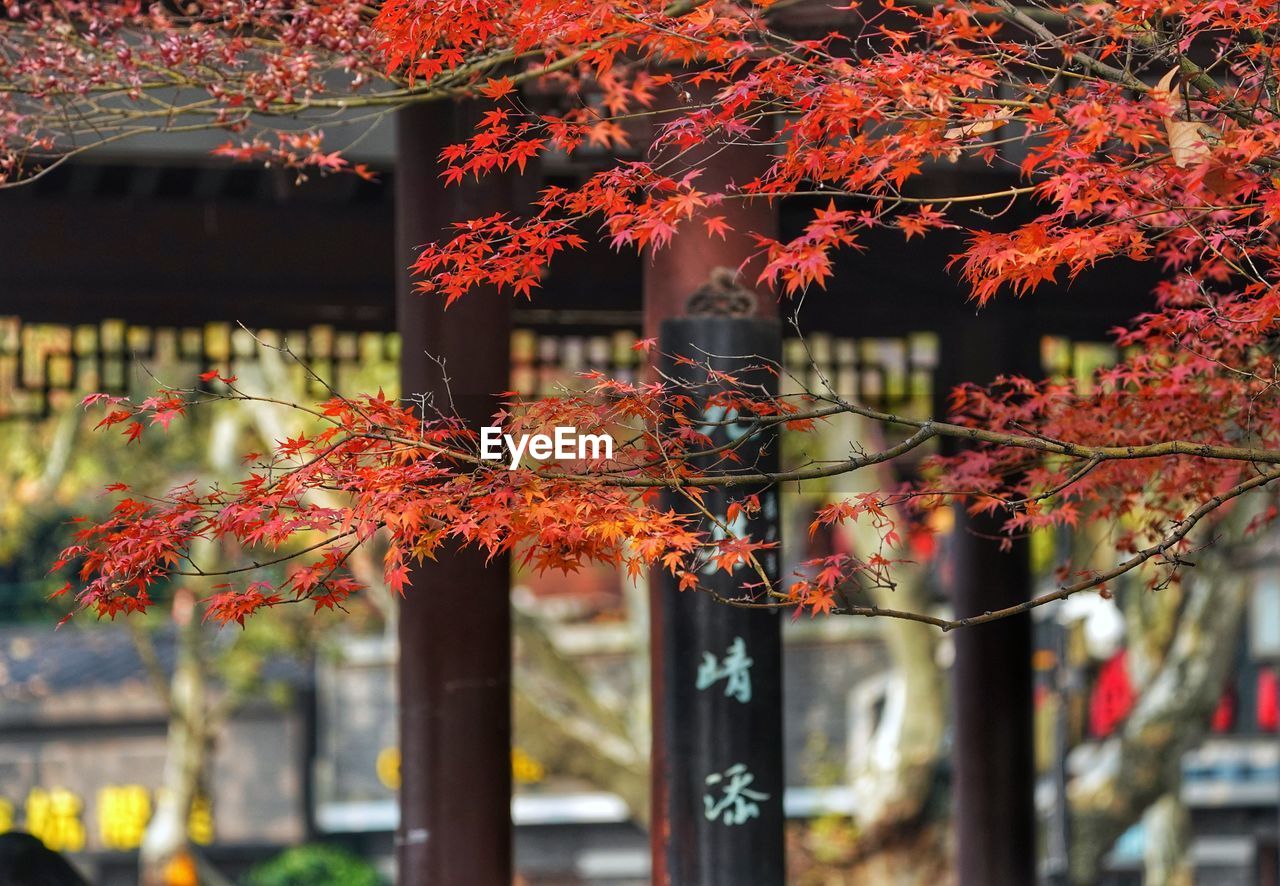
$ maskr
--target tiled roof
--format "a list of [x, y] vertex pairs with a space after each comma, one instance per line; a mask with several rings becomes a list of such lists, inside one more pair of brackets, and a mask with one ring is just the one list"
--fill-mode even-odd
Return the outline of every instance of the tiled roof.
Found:
[[[101, 688], [149, 680], [147, 670], [138, 652], [129, 628], [122, 625], [77, 625], [73, 622], [55, 630], [50, 624], [0, 626], [0, 698], [40, 697], [89, 688]], [[269, 662], [265, 670], [265, 678], [297, 685], [309, 682], [310, 672], [303, 662], [281, 656]], [[174, 630], [167, 628], [152, 634], [152, 642], [159, 662], [167, 674], [172, 673], [175, 651]]]

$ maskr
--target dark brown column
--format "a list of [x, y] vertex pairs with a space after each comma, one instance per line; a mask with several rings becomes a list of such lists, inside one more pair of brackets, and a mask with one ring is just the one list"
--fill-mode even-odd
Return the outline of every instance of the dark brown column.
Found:
[[[482, 552], [462, 550], [443, 552], [438, 560], [413, 569], [412, 584], [400, 606], [399, 645], [400, 748], [401, 752], [400, 826], [397, 836], [398, 882], [407, 886], [506, 885], [512, 878], [511, 767], [509, 564], [504, 556], [487, 563]], [[510, 208], [510, 182], [496, 176], [445, 189], [438, 174], [437, 156], [444, 145], [464, 139], [474, 125], [471, 107], [446, 101], [399, 113], [396, 208], [398, 282], [396, 323], [402, 337], [401, 377], [402, 397], [427, 392], [447, 407], [440, 365], [432, 357], [444, 359], [453, 403], [462, 417], [475, 427], [487, 424], [495, 406], [492, 395], [509, 388], [510, 297], [492, 291], [472, 292], [445, 311], [442, 298], [414, 294], [408, 270], [420, 245], [439, 238], [448, 223]]]
[[[1036, 882], [1036, 825], [1034, 805], [1034, 773], [1032, 655], [1032, 622], [1029, 614], [958, 630], [954, 633], [953, 700], [954, 719], [953, 796], [958, 882], [961, 886], [1019, 886]], [[971, 309], [953, 318], [942, 333], [942, 364], [934, 412], [945, 409], [946, 396], [953, 385], [965, 381], [985, 384], [1001, 373], [1039, 375], [1039, 339], [1031, 313], [1017, 305], [994, 305], [975, 317]], [[999, 539], [1001, 519], [961, 515], [958, 519], [953, 540], [955, 578], [951, 590], [956, 615], [964, 618], [1027, 600], [1031, 584], [1027, 546], [1019, 540], [1003, 551]]]
[[[652, 618], [660, 623], [663, 639], [660, 688], [664, 717], [654, 725], [655, 741], [666, 750], [660, 776], [665, 792], [662, 809], [654, 809], [653, 820], [662, 822], [661, 841], [655, 839], [654, 854], [662, 854], [665, 879], [673, 886], [782, 886], [786, 882], [785, 845], [781, 616], [775, 611], [739, 608], [720, 603], [709, 593], [681, 592], [675, 577], [663, 570], [654, 570]], [[665, 321], [660, 341], [664, 376], [700, 385], [706, 382], [706, 370], [677, 358], [701, 361], [710, 353], [713, 368], [776, 392], [777, 377], [757, 368], [759, 357], [780, 360], [780, 322], [772, 318], [704, 315]], [[779, 540], [778, 488], [709, 489], [699, 504], [733, 532], [757, 539]], [[742, 463], [768, 472], [778, 469], [778, 440], [774, 433], [742, 439], [730, 424], [705, 428], [714, 446], [737, 442]], [[704, 586], [728, 599], [760, 594], [743, 586], [758, 581], [745, 565], [731, 573], [718, 570], [703, 577]], [[761, 509], [741, 522], [728, 520], [729, 505], [749, 493], [759, 494]], [[665, 493], [664, 506], [699, 519], [702, 514], [681, 495]], [[761, 566], [775, 584], [779, 576], [779, 553], [772, 551], [760, 555]], [[703, 463], [702, 470], [717, 470], [714, 457]], [[705, 408], [693, 407], [693, 415], [707, 415]]]
[[[687, 223], [668, 246], [646, 257], [644, 288], [644, 336], [659, 337], [663, 320], [683, 316], [687, 297], [708, 282], [717, 268], [737, 268], [755, 249], [746, 232], [771, 233], [776, 230], [776, 208], [763, 201], [734, 201], [717, 208], [713, 214], [724, 215], [734, 230], [724, 239], [707, 235], [700, 222]], [[669, 755], [664, 726], [670, 714], [665, 705], [666, 655], [670, 654], [663, 627], [661, 595], [672, 592], [660, 575], [651, 581], [650, 622], [650, 645], [652, 718], [651, 783], [651, 829], [652, 883], [662, 886], [673, 882], [666, 851], [672, 825], [669, 809], [670, 768], [675, 762]], [[729, 179], [744, 180], [757, 173], [766, 158], [762, 150], [747, 147], [720, 152], [709, 171], [697, 182], [702, 190], [713, 192]], [[767, 317], [777, 313], [773, 294], [760, 291], [757, 313]], [[754, 290], [758, 265], [744, 273], [742, 283]]]

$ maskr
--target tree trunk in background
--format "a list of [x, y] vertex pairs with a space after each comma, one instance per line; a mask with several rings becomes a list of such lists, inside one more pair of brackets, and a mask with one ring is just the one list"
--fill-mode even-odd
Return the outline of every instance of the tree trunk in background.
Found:
[[1070, 808], [1070, 871], [1072, 883], [1084, 886], [1095, 883], [1103, 856], [1125, 830], [1140, 819], [1146, 809], [1178, 789], [1183, 754], [1202, 740], [1219, 699], [1229, 667], [1233, 661], [1250, 588], [1248, 577], [1232, 568], [1229, 554], [1206, 555], [1185, 589], [1186, 600], [1164, 659], [1140, 694], [1118, 735], [1103, 742], [1091, 770], [1072, 781], [1067, 789]]
[[[139, 855], [142, 886], [168, 886], [195, 872], [198, 863], [189, 838], [188, 827], [192, 807], [201, 789], [211, 754], [213, 728], [208, 681], [208, 668], [202, 645], [202, 624], [196, 609], [197, 594], [187, 588], [176, 590], [171, 610], [175, 626], [175, 661], [166, 701], [169, 719], [162, 787], [157, 793], [155, 810], [145, 832]], [[232, 476], [238, 460], [237, 438], [241, 428], [238, 415], [225, 411], [217, 413], [210, 431], [205, 461], [215, 475]], [[191, 546], [192, 561], [214, 569], [220, 557], [215, 543], [201, 539]], [[216, 872], [200, 864], [199, 883], [208, 886], [225, 882]], [[164, 682], [153, 651], [140, 647], [140, 652], [154, 675]], [[209, 579], [192, 579], [193, 583]]]
[[1144, 857], [1144, 886], [1194, 886], [1194, 873], [1189, 856], [1189, 844], [1191, 835], [1190, 816], [1179, 797], [1175, 786], [1174, 790], [1166, 794], [1148, 809], [1144, 818], [1146, 842]]
[[[891, 883], [897, 886], [939, 886], [952, 880], [949, 813], [940, 783], [947, 718], [947, 684], [945, 671], [937, 664], [937, 651], [943, 636], [931, 626], [895, 619], [882, 619], [877, 623], [896, 679], [901, 680], [904, 699], [901, 716], [889, 734], [879, 735], [865, 766], [851, 773], [855, 795], [854, 814], [858, 844], [850, 871], [852, 883]], [[833, 418], [822, 459], [847, 458], [850, 442], [873, 452], [885, 445], [882, 428], [858, 416]], [[924, 570], [910, 567], [899, 570], [897, 590], [877, 589], [872, 592], [874, 605], [926, 612], [928, 604]], [[878, 465], [842, 479], [841, 495], [893, 488], [893, 468]], [[849, 544], [857, 554], [874, 550], [880, 537], [874, 529], [859, 523], [843, 527]]]
[[[894, 671], [903, 684], [904, 709], [891, 752], [878, 754], [864, 771], [852, 773], [858, 802], [854, 814], [861, 843], [853, 869], [853, 883], [891, 883], [895, 886], [940, 886], [953, 881], [951, 829], [939, 768], [943, 760], [943, 740], [947, 715], [945, 673], [935, 661], [939, 634], [931, 626], [886, 618], [882, 631]], [[927, 610], [923, 584], [918, 576], [899, 579], [897, 591], [881, 589], [874, 594], [877, 606], [910, 607], [913, 612]]]
[[207, 689], [204, 669], [199, 657], [200, 623], [194, 612], [194, 598], [190, 591], [182, 591], [175, 600], [174, 610], [177, 627], [175, 666], [169, 696], [169, 719], [162, 787], [157, 793], [156, 807], [146, 830], [140, 850], [139, 860], [142, 886], [168, 886], [177, 880], [174, 868], [193, 863], [188, 835], [188, 823], [192, 805], [199, 791], [209, 754], [209, 737], [207, 725]]
[[558, 649], [547, 626], [537, 617], [517, 612], [513, 618], [520, 662], [514, 692], [516, 732], [522, 747], [555, 772], [581, 778], [597, 788], [620, 795], [639, 824], [648, 822], [648, 775], [647, 754], [633, 741], [634, 724], [622, 713], [607, 706], [598, 698], [581, 665]]

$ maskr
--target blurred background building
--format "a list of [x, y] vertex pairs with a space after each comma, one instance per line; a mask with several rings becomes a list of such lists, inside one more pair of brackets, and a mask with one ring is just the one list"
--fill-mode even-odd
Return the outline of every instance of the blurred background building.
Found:
[[[271, 415], [216, 413], [132, 447], [92, 431], [76, 403], [88, 391], [141, 392], [160, 379], [189, 386], [201, 370], [224, 365], [260, 389], [319, 395], [300, 373], [257, 346], [237, 321], [291, 347], [341, 390], [396, 389], [391, 141], [384, 131], [363, 141], [357, 158], [381, 171], [379, 183], [344, 176], [296, 184], [291, 173], [207, 163], [205, 143], [172, 141], [65, 167], [0, 199], [0, 577], [0, 830], [24, 828], [70, 856], [100, 884], [135, 882], [139, 847], [167, 784], [180, 671], [200, 687], [208, 744], [197, 748], [199, 799], [186, 826], [207, 862], [232, 881], [291, 847], [324, 842], [344, 849], [391, 876], [396, 809], [395, 603], [377, 587], [347, 615], [274, 614], [243, 631], [203, 629], [178, 607], [127, 623], [97, 624], [82, 616], [54, 631], [65, 604], [45, 599], [60, 584], [44, 575], [79, 513], [101, 513], [105, 482], [166, 486], [196, 475], [235, 476], [234, 453], [279, 439], [290, 427]], [[865, 619], [803, 619], [785, 624], [786, 798], [796, 883], [945, 882], [948, 839], [950, 637]], [[516, 732], [512, 755], [517, 869], [528, 884], [646, 883], [649, 860], [644, 824], [648, 752], [646, 591], [601, 568], [570, 576], [515, 574]], [[1127, 720], [1152, 684], [1193, 595], [1150, 604], [1138, 586], [1041, 611], [1035, 634], [1037, 792], [1043, 880], [1061, 883], [1070, 853], [1081, 851], [1070, 799], [1113, 772]], [[1208, 581], [1247, 583], [1244, 625], [1217, 638], [1232, 654], [1205, 737], [1182, 755], [1168, 798], [1199, 884], [1275, 883], [1280, 777], [1277, 711], [1280, 652], [1280, 560], [1265, 552], [1209, 573]], [[878, 292], [882, 298], [825, 297], [808, 316], [807, 345], [787, 344], [797, 384], [823, 373], [840, 390], [906, 413], [930, 414], [946, 384], [936, 376], [944, 331], [918, 307], [956, 297], [938, 245], [924, 262], [896, 240], [876, 245], [835, 279]], [[511, 387], [532, 396], [552, 392], [589, 368], [625, 377], [638, 371], [641, 307], [639, 258], [593, 248], [548, 279], [539, 297], [516, 312]], [[1100, 853], [1098, 883], [1142, 883], [1170, 829], [1149, 812]], [[787, 562], [858, 546], [858, 538], [807, 532], [814, 508], [844, 485], [782, 496]], [[1143, 278], [1116, 273], [1072, 291], [1086, 331], [1136, 312], [1145, 292]], [[911, 539], [920, 565], [899, 589], [924, 607], [945, 607], [951, 526]], [[1064, 328], [1035, 336], [1044, 372], [1084, 376], [1108, 359], [1108, 347]], [[1049, 582], [1055, 555], [1079, 537], [1032, 539], [1031, 566]], [[791, 446], [839, 448], [873, 430], [845, 423]], [[544, 182], [571, 180], [580, 170], [545, 168]], [[799, 206], [782, 210], [784, 227], [803, 217]]]

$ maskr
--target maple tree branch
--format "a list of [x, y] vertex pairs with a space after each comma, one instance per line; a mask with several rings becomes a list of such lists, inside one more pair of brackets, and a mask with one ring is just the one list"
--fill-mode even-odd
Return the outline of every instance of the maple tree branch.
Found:
[[[229, 115], [227, 105], [213, 97], [182, 106], [152, 98], [153, 110], [102, 104], [112, 98], [139, 100], [152, 91], [180, 89], [203, 90], [216, 83], [225, 92], [248, 91], [248, 82], [238, 66], [202, 69], [197, 77], [175, 69], [139, 60], [136, 67], [158, 79], [113, 80], [85, 83], [79, 80], [63, 85], [54, 80], [40, 88], [44, 100], [68, 99], [72, 104], [62, 108], [70, 129], [64, 135], [94, 135], [87, 143], [55, 146], [54, 166], [67, 157], [144, 134], [210, 131], [236, 132], [252, 118], [297, 118], [311, 111], [348, 111], [363, 108], [387, 108], [395, 111], [412, 105], [474, 96], [483, 74], [549, 54], [545, 47], [527, 49], [491, 48], [416, 85], [411, 74], [395, 75], [371, 58], [359, 64], [343, 66], [346, 71], [399, 86], [379, 92], [338, 96], [312, 93], [301, 99], [274, 95], [259, 99], [251, 111]], [[514, 88], [572, 70], [590, 55], [628, 36], [617, 30], [580, 45], [550, 61], [514, 69], [506, 78]], [[29, 33], [23, 22], [0, 19], [0, 36], [14, 41], [20, 55], [25, 41], [33, 41], [36, 50], [43, 35]], [[711, 0], [675, 0], [660, 11], [663, 17], [679, 20], [707, 4]], [[288, 46], [279, 40], [250, 37], [244, 41], [262, 55], [284, 54]], [[101, 48], [75, 36], [74, 27], [61, 37], [75, 44], [87, 58], [102, 55], [104, 67], [109, 61]], [[16, 82], [0, 83], [0, 94], [28, 96], [31, 87]], [[42, 167], [34, 173], [14, 180], [0, 180], [0, 189], [33, 181], [50, 167]], [[114, 132], [109, 130], [152, 117], [163, 122]], [[207, 116], [207, 122], [175, 125], [173, 120], [194, 115]], [[86, 110], [102, 117], [95, 122], [86, 117]], [[181, 17], [171, 21], [181, 26]]]
[[669, 488], [728, 487], [788, 482], [818, 479], [841, 475], [869, 466], [889, 461], [906, 454], [938, 435], [937, 429], [926, 422], [917, 432], [899, 444], [870, 455], [854, 457], [834, 464], [788, 471], [769, 472], [733, 473], [655, 478], [617, 477], [605, 482], [624, 487], [662, 487]]
[[944, 629], [973, 626], [1020, 614], [1086, 590], [1098, 588], [1135, 569], [1154, 558], [1165, 554], [1183, 540], [1200, 521], [1228, 502], [1252, 490], [1260, 488], [1280, 478], [1280, 466], [1260, 473], [1205, 501], [1179, 522], [1158, 542], [1142, 550], [1108, 570], [1038, 596], [1022, 603], [977, 615], [949, 620]]
[[[1021, 13], [1033, 20], [1047, 25], [1052, 24], [1064, 24], [1070, 20], [1069, 15], [1065, 13], [1029, 5], [1017, 7]], [[911, 5], [929, 9], [935, 9], [945, 7], [950, 0], [905, 0]], [[1004, 18], [1007, 13], [979, 10], [975, 16], [980, 19]]]
[[1150, 88], [1126, 70], [1114, 67], [1070, 45], [1044, 24], [1031, 16], [1024, 10], [1009, 0], [995, 0], [994, 6], [1001, 10], [1004, 16], [1038, 38], [1054, 47], [1066, 57], [1107, 80], [1141, 92], [1146, 92]]
[[[877, 410], [842, 399], [829, 406], [748, 420], [752, 425], [734, 446], [777, 425], [852, 414], [886, 425], [914, 428], [916, 432], [896, 446], [868, 455], [860, 455], [829, 465], [774, 472], [721, 473], [663, 477], [608, 476], [599, 471], [569, 472], [558, 467], [526, 469], [549, 479], [590, 481], [630, 488], [726, 487], [819, 479], [845, 474], [904, 455], [936, 437], [991, 444], [1080, 460], [1087, 464], [1183, 456], [1206, 459], [1280, 465], [1280, 450], [1204, 443], [1175, 439], [1143, 444], [1092, 445], [1052, 438], [1034, 433], [1010, 433], [931, 419], [917, 419]], [[351, 435], [388, 442], [478, 467], [491, 467], [493, 463], [469, 452], [396, 433], [370, 419], [370, 430]], [[295, 402], [238, 392], [228, 395], [215, 395], [203, 403], [221, 399], [266, 403], [295, 409], [337, 425], [333, 418]], [[683, 452], [677, 461], [685, 463], [733, 448], [727, 444], [712, 449]], [[637, 466], [611, 470], [638, 470]]]
[[161, 661], [152, 638], [151, 631], [146, 625], [135, 619], [126, 620], [133, 644], [150, 682], [167, 715], [174, 716], [169, 678]]
[[168, 570], [167, 574], [176, 576], [197, 577], [218, 577], [243, 573], [265, 568], [294, 560], [314, 551], [327, 547], [344, 538], [357, 534], [354, 529], [327, 538], [321, 541], [274, 559], [262, 561], [253, 561], [248, 565], [238, 567], [216, 570], [203, 570], [193, 564], [195, 570]]
[[[1049, 439], [1038, 435], [1006, 433], [929, 419], [913, 419], [852, 404], [845, 404], [839, 407], [788, 417], [789, 421], [851, 413], [882, 423], [916, 428], [917, 432], [898, 445], [872, 455], [855, 457], [827, 466], [789, 471], [702, 475], [673, 478], [647, 478], [621, 477], [607, 481], [616, 485], [642, 487], [667, 487], [684, 486], [707, 487], [810, 480], [835, 476], [895, 458], [914, 449], [935, 436], [991, 444], [1080, 459], [1088, 463], [1181, 456], [1265, 464], [1280, 464], [1280, 450], [1208, 444], [1182, 440], [1171, 440], [1147, 444], [1098, 446]], [[571, 475], [551, 474], [558, 477]]]
[[[753, 241], [743, 261], [764, 264], [757, 281], [798, 300], [834, 276], [838, 250], [859, 248], [868, 232], [962, 230], [969, 237], [958, 265], [976, 303], [1072, 277], [1113, 256], [1168, 266], [1153, 314], [1136, 318], [1117, 341], [1128, 352], [1105, 375], [967, 388], [952, 420], [908, 418], [841, 397], [809, 355], [830, 396], [775, 397], [710, 370], [705, 388], [598, 381], [590, 393], [539, 404], [504, 403], [493, 421], [514, 432], [536, 432], [557, 423], [627, 434], [620, 456], [505, 466], [482, 458], [474, 431], [425, 400], [417, 412], [380, 397], [344, 398], [299, 360], [333, 398], [317, 409], [249, 395], [226, 379], [228, 400], [283, 404], [325, 423], [314, 435], [283, 440], [238, 491], [177, 489], [164, 499], [126, 498], [64, 558], [86, 563], [82, 603], [108, 615], [146, 608], [148, 589], [200, 531], [247, 541], [249, 552], [381, 525], [394, 540], [383, 571], [390, 587], [447, 538], [493, 552], [523, 546], [538, 568], [575, 568], [593, 559], [638, 570], [659, 562], [695, 587], [707, 562], [763, 577], [756, 539], [716, 543], [730, 521], [699, 505], [701, 490], [718, 486], [748, 502], [752, 489], [828, 478], [930, 453], [922, 472], [898, 491], [851, 495], [818, 511], [813, 527], [863, 519], [882, 537], [875, 554], [811, 559], [787, 595], [765, 582], [729, 604], [831, 611], [838, 590], [847, 613], [908, 618], [948, 629], [1025, 609], [954, 619], [850, 604], [852, 589], [887, 588], [901, 539], [887, 510], [927, 511], [955, 500], [1004, 517], [1004, 537], [1075, 524], [1084, 508], [1103, 515], [1142, 513], [1143, 551], [1124, 534], [1111, 571], [1086, 575], [1024, 605], [1041, 605], [1154, 560], [1179, 571], [1178, 553], [1197, 520], [1280, 471], [1274, 393], [1280, 179], [1271, 178], [1280, 141], [1267, 114], [1278, 114], [1267, 23], [1243, 4], [1190, 0], [1198, 15], [1168, 19], [1104, 5], [912, 2], [905, 8], [849, 11], [825, 36], [792, 33], [761, 4], [697, 0], [489, 5], [440, 0], [355, 11], [349, 5], [253, 0], [226, 35], [200, 16], [94, 18], [92, 7], [22, 4], [0, 31], [0, 178], [38, 176], [90, 146], [154, 131], [227, 128], [248, 138], [216, 153], [298, 170], [343, 171], [346, 159], [322, 148], [318, 123], [362, 122], [411, 104], [465, 95], [491, 101], [480, 122], [440, 153], [445, 183], [566, 155], [588, 169], [579, 186], [547, 185], [529, 211], [462, 220], [414, 262], [422, 290], [453, 300], [482, 285], [529, 295], [556, 254], [584, 246], [589, 227], [618, 245], [658, 250], [689, 226]], [[852, 415], [892, 431], [886, 442], [850, 447], [773, 472], [742, 460], [747, 440]], [[338, 535], [286, 557], [231, 570], [244, 573], [307, 553], [317, 565], [293, 591], [336, 606], [351, 592]], [[825, 198], [807, 223], [779, 231], [741, 230], [715, 207], [800, 196]], [[171, 393], [108, 414], [130, 440], [189, 406]], [[209, 606], [225, 622], [282, 600], [269, 575]], [[963, 157], [1002, 177], [997, 184], [943, 184], [932, 172]], [[763, 157], [761, 170], [745, 182], [714, 174], [729, 149]], [[296, 12], [321, 22], [302, 37], [284, 26]], [[306, 497], [325, 489], [345, 494], [339, 506], [321, 508]], [[932, 451], [935, 439], [965, 441], [963, 457]], [[707, 429], [732, 427], [742, 437], [714, 446]], [[697, 420], [711, 400], [734, 418]], [[651, 137], [642, 157], [626, 142], [643, 132]], [[1153, 87], [1142, 82], [1170, 63], [1178, 67]], [[675, 99], [651, 108], [660, 87]], [[1030, 218], [1007, 217], [1016, 202]]]

